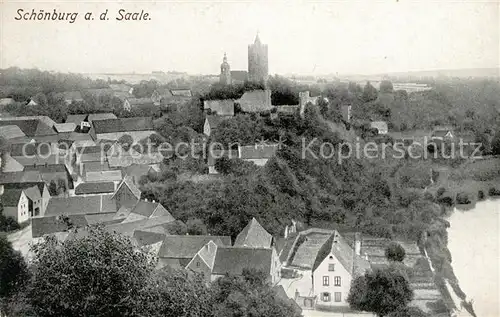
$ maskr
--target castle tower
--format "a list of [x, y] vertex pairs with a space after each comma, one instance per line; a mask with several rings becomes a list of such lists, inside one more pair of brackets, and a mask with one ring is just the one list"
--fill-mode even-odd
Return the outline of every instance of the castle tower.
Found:
[[254, 43], [248, 46], [248, 77], [249, 81], [258, 82], [262, 81], [266, 81], [268, 76], [268, 47], [266, 44], [262, 44], [260, 40], [259, 35], [257, 33]]
[[231, 85], [231, 77], [230, 66], [228, 62], [227, 61], [227, 57], [225, 52], [224, 54], [223, 61], [221, 65], [220, 82], [221, 84], [226, 85]]

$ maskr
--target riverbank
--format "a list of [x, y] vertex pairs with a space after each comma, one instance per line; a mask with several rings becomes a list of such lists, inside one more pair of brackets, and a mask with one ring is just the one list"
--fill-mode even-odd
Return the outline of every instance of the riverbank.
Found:
[[452, 256], [453, 270], [468, 301], [473, 301], [473, 310], [478, 317], [491, 317], [500, 316], [500, 310], [498, 305], [499, 291], [499, 277], [498, 269], [500, 254], [498, 237], [500, 213], [500, 200], [496, 199], [477, 203], [471, 210], [465, 211], [455, 208], [454, 212], [448, 218], [450, 225], [448, 229], [448, 248]]

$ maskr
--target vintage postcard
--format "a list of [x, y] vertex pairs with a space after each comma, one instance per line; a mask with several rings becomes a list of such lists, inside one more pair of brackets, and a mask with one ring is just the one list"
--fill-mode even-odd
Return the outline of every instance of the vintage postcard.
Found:
[[92, 316], [181, 317], [500, 317], [500, 202], [500, 0], [401, 0], [302, 0], [188, 1], [0, 0], [0, 317]]

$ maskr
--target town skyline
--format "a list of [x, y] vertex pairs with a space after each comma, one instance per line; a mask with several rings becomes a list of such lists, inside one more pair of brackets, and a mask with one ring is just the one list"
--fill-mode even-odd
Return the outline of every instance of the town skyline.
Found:
[[[247, 48], [258, 32], [262, 42], [269, 46], [269, 73], [312, 75], [335, 74], [380, 74], [398, 72], [449, 69], [498, 68], [498, 28], [490, 28], [499, 22], [496, 2], [466, 3], [455, 3], [440, 1], [436, 3], [406, 2], [349, 3], [345, 2], [325, 3], [302, 2], [289, 6], [281, 2], [274, 2], [269, 9], [261, 2], [200, 4], [163, 2], [159, 3], [125, 3], [122, 8], [131, 12], [144, 10], [150, 12], [152, 21], [103, 21], [91, 22], [83, 20], [83, 13], [89, 11], [97, 13], [105, 9], [102, 5], [94, 3], [79, 3], [77, 7], [80, 17], [73, 24], [66, 21], [18, 21], [14, 19], [21, 3], [10, 0], [3, 3], [1, 37], [4, 44], [0, 60], [1, 69], [13, 66], [62, 72], [85, 73], [149, 73], [153, 71], [178, 71], [193, 74], [218, 74], [221, 61], [225, 52], [232, 70], [247, 70]], [[75, 11], [75, 4], [34, 3], [27, 9], [65, 12]], [[105, 7], [112, 13], [118, 11], [118, 5], [109, 4]], [[23, 35], [33, 34], [36, 28], [40, 35], [36, 37]], [[28, 47], [33, 50], [20, 49]]]

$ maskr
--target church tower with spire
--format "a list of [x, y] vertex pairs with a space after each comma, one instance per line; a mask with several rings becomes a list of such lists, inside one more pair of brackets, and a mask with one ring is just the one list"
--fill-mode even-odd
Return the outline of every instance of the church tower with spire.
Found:
[[225, 52], [224, 54], [223, 61], [221, 65], [221, 70], [220, 77], [219, 79], [221, 84], [226, 85], [231, 85], [231, 75], [230, 66], [228, 62], [227, 61], [227, 57]]
[[248, 46], [248, 77], [249, 81], [255, 82], [266, 81], [268, 76], [268, 48], [267, 44], [262, 44], [259, 37], [259, 35], [257, 32], [254, 43]]

